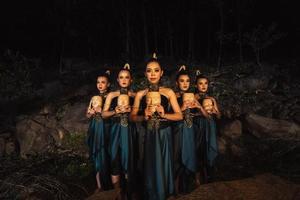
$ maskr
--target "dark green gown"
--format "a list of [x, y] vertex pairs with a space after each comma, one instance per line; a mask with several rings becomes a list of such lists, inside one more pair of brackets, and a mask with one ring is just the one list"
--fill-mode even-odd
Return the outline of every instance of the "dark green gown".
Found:
[[[172, 194], [174, 194], [173, 157], [172, 150], [172, 137], [171, 122], [159, 118], [156, 113], [155, 120], [150, 120], [145, 123], [144, 148], [144, 169], [145, 195], [145, 199], [158, 200], [163, 200]], [[170, 112], [171, 108], [167, 97], [161, 95], [161, 104], [164, 108], [166, 113]], [[141, 99], [140, 113], [143, 113], [146, 107], [146, 100], [145, 96]]]
[[[108, 133], [110, 125], [110, 121], [108, 120], [103, 120], [100, 113], [97, 113], [97, 114], [91, 117], [89, 126], [88, 131], [88, 136], [87, 141], [89, 149], [89, 155], [94, 164], [95, 168], [95, 171], [100, 173], [101, 181], [102, 184], [104, 188], [107, 188], [110, 182], [110, 175], [109, 168], [110, 168], [108, 152]], [[103, 101], [105, 100], [105, 96], [103, 95], [102, 94]]]
[[[195, 139], [195, 135], [193, 121], [193, 114], [195, 113], [195, 109], [187, 109], [183, 112], [184, 120], [176, 122], [174, 122], [174, 149], [175, 173], [175, 177], [179, 179], [179, 186], [180, 191], [184, 192], [188, 192], [188, 185], [190, 181], [190, 177], [194, 177], [194, 175], [197, 170], [196, 147]], [[179, 105], [182, 105], [182, 98], [181, 96], [177, 98]]]

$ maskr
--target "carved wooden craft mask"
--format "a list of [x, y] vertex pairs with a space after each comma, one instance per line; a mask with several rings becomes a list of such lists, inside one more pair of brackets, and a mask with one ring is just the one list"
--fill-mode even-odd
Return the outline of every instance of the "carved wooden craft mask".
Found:
[[129, 101], [129, 96], [126, 94], [120, 94], [118, 98], [117, 105], [120, 106], [128, 106], [130, 104]]
[[148, 92], [146, 96], [146, 99], [147, 105], [157, 105], [161, 104], [161, 100], [160, 93], [158, 92]]
[[161, 104], [161, 97], [159, 92], [155, 92], [151, 91], [152, 92], [148, 92], [146, 96], [146, 100], [147, 106], [151, 106], [152, 112], [155, 112], [156, 108], [156, 106]]
[[207, 98], [203, 100], [202, 104], [205, 111], [209, 114], [211, 114], [213, 109], [213, 101], [210, 99]]
[[195, 98], [194, 93], [184, 93], [183, 96], [183, 102], [192, 103], [193, 102]]
[[95, 108], [100, 106], [101, 108], [103, 104], [102, 97], [98, 96], [93, 96], [91, 102], [90, 108]]

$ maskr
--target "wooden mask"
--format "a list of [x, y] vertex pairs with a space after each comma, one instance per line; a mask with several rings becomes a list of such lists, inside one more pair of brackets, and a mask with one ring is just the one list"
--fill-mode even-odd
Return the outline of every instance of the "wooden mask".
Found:
[[161, 98], [160, 93], [156, 91], [157, 92], [150, 91], [152, 92], [148, 92], [146, 96], [146, 100], [147, 106], [151, 106], [151, 111], [154, 112], [155, 112], [156, 108], [156, 106], [161, 104]]
[[90, 104], [90, 108], [102, 107], [103, 103], [102, 97], [98, 96], [93, 96]]
[[129, 104], [129, 96], [126, 94], [120, 94], [118, 98], [117, 105], [120, 106], [125, 106], [123, 107], [128, 106], [129, 106], [130, 102]]
[[194, 102], [195, 97], [194, 94], [195, 93], [184, 93], [182, 99], [183, 97], [183, 102], [191, 103]]
[[213, 101], [211, 99], [207, 98], [203, 100], [202, 105], [205, 111], [209, 114], [211, 114], [213, 110]]

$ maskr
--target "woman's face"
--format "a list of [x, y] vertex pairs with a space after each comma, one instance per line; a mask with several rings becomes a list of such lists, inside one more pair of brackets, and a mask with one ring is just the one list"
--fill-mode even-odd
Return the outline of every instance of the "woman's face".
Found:
[[190, 79], [188, 75], [181, 75], [178, 77], [177, 84], [180, 90], [185, 92], [186, 91], [189, 89], [190, 85]]
[[121, 70], [118, 75], [117, 81], [118, 81], [120, 87], [124, 87], [125, 88], [130, 86], [131, 82], [131, 76], [129, 71], [125, 70]]
[[97, 85], [96, 83], [97, 89], [98, 89], [100, 93], [107, 91], [108, 87], [109, 87], [109, 83], [107, 78], [103, 76], [99, 76], [97, 79]]
[[197, 80], [197, 88], [199, 92], [206, 93], [208, 89], [208, 80], [205, 78], [201, 78]]
[[155, 84], [159, 83], [160, 79], [163, 74], [163, 72], [160, 66], [157, 62], [151, 62], [147, 64], [145, 75], [146, 75], [147, 79], [151, 84]]

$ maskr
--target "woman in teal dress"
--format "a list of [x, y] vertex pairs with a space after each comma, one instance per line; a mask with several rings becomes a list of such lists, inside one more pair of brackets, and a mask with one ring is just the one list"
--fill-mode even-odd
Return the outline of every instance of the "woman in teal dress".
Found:
[[203, 106], [206, 111], [207, 115], [206, 117], [200, 116], [195, 119], [195, 126], [198, 131], [197, 132], [196, 141], [197, 139], [197, 149], [198, 157], [200, 158], [199, 163], [199, 171], [203, 176], [204, 182], [207, 182], [210, 175], [212, 175], [207, 173], [213, 168], [218, 152], [217, 137], [216, 118], [220, 118], [221, 116], [216, 100], [212, 97], [207, 95], [209, 82], [208, 78], [197, 72], [196, 83], [197, 90], [196, 99], [202, 104], [205, 99], [211, 99], [211, 108], [207, 109]]
[[125, 186], [129, 182], [132, 174], [133, 153], [132, 149], [133, 145], [134, 129], [134, 124], [129, 121], [129, 114], [131, 111], [131, 107], [133, 103], [135, 94], [129, 88], [132, 81], [130, 70], [128, 64], [126, 64], [123, 69], [119, 71], [117, 80], [119, 85], [119, 89], [115, 91], [109, 93], [106, 99], [102, 115], [105, 119], [109, 118], [111, 120], [110, 137], [110, 142], [111, 168], [111, 174], [112, 182], [115, 188], [121, 188], [121, 177], [124, 177]]
[[96, 85], [99, 92], [98, 96], [94, 96], [91, 100], [87, 109], [86, 115], [90, 120], [88, 131], [88, 138], [87, 140], [89, 148], [89, 157], [93, 160], [95, 168], [96, 173], [97, 189], [96, 191], [100, 191], [104, 188], [108, 188], [109, 184], [109, 169], [108, 146], [108, 140], [107, 133], [109, 129], [110, 124], [108, 120], [103, 120], [101, 116], [102, 108], [104, 102], [108, 93], [109, 87], [110, 86], [109, 79], [109, 71], [105, 72], [107, 73], [102, 74], [97, 77], [97, 83]]
[[191, 82], [189, 74], [187, 71], [185, 66], [181, 66], [178, 73], [176, 77], [176, 85], [179, 90], [176, 94], [178, 102], [181, 107], [181, 111], [183, 112], [183, 120], [174, 123], [174, 137], [175, 167], [176, 189], [177, 193], [182, 192], [188, 192], [189, 189], [191, 189], [191, 178], [195, 178], [197, 170], [196, 142], [195, 137], [195, 130], [193, 122], [193, 119], [196, 113], [200, 111], [202, 114], [206, 115], [205, 111], [196, 99], [195, 100], [194, 94], [190, 86], [190, 82]]
[[174, 182], [174, 171], [172, 139], [171, 121], [175, 121], [182, 120], [182, 114], [174, 92], [169, 88], [159, 86], [159, 84], [163, 71], [157, 59], [153, 58], [147, 62], [145, 74], [149, 83], [149, 87], [138, 92], [135, 98], [134, 105], [131, 114], [131, 119], [135, 121], [145, 121], [144, 151], [143, 163], [144, 181], [144, 199], [163, 200], [167, 198], [175, 193]]

